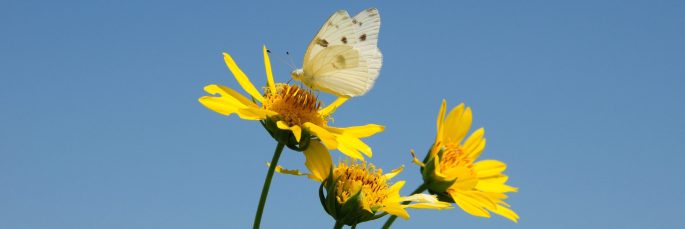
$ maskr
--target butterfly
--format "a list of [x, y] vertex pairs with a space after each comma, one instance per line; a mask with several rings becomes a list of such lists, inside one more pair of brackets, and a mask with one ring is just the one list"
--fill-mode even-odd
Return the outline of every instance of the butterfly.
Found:
[[382, 55], [377, 46], [378, 37], [380, 26], [380, 16], [376, 8], [368, 8], [351, 18], [346, 10], [340, 10], [332, 14], [309, 44], [305, 53], [302, 68], [291, 72], [293, 79], [300, 81], [310, 88], [343, 97], [351, 97], [363, 95], [372, 88], [382, 66]]

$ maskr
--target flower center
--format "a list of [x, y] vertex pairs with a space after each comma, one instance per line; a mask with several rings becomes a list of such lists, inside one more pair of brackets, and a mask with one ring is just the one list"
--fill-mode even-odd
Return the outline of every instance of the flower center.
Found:
[[279, 121], [283, 121], [290, 126], [296, 125], [300, 126], [306, 122], [310, 122], [319, 126], [323, 126], [326, 122], [324, 118], [317, 112], [323, 104], [311, 92], [294, 85], [293, 85], [279, 83], [275, 85], [277, 91], [273, 92], [267, 88], [265, 95], [266, 99], [263, 104], [263, 108], [269, 110], [279, 113]]
[[350, 165], [341, 162], [333, 171], [333, 176], [338, 179], [335, 192], [338, 203], [344, 203], [357, 193], [361, 191], [362, 199], [362, 203], [365, 208], [375, 211], [376, 207], [381, 207], [388, 194], [388, 186], [386, 178], [382, 174], [382, 169], [376, 169], [373, 164], [359, 163], [350, 163]]
[[441, 158], [440, 159], [440, 167], [441, 171], [446, 171], [452, 168], [461, 167], [465, 167], [463, 166], [470, 167], [472, 162], [467, 158], [465, 153], [462, 150], [460, 144], [450, 143], [443, 146], [444, 150]]

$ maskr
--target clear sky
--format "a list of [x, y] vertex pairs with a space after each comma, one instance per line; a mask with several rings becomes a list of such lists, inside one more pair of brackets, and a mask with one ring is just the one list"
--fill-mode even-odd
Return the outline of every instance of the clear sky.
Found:
[[[289, 80], [286, 50], [299, 66], [305, 47], [326, 18], [336, 10], [346, 9], [352, 14], [369, 7], [378, 7], [382, 18], [379, 46], [385, 57], [380, 77], [370, 94], [350, 100], [335, 114], [335, 125], [344, 126], [377, 123], [388, 126], [386, 131], [365, 140], [374, 150], [373, 163], [388, 170], [405, 164], [408, 168], [396, 178], [408, 181], [403, 193], [408, 194], [422, 179], [408, 152], [415, 148], [422, 156], [434, 138], [435, 120], [441, 99], [446, 98], [449, 107], [464, 102], [474, 110], [474, 127], [485, 127], [488, 144], [482, 157], [506, 161], [509, 183], [520, 188], [508, 201], [521, 217], [518, 225], [498, 216], [488, 219], [472, 217], [458, 209], [443, 211], [413, 210], [409, 221], [397, 220], [395, 229], [434, 226], [444, 228], [676, 228], [682, 225], [685, 185], [685, 107], [685, 29], [685, 1], [452, 1], [409, 4], [392, 2], [321, 2], [137, 1], [5, 1], [0, 2], [0, 228], [250, 228], [260, 191], [275, 144], [258, 123], [219, 115], [197, 103], [207, 83], [239, 88], [223, 61], [221, 52], [229, 52], [258, 86], [265, 83], [260, 47], [265, 44], [274, 52], [272, 59], [277, 82]], [[331, 228], [334, 222], [319, 205], [316, 182], [299, 177], [275, 175], [264, 216], [263, 228]], [[293, 168], [304, 168], [302, 153], [284, 151], [281, 164]], [[358, 228], [379, 228], [384, 220], [361, 224]], [[344, 158], [335, 150], [334, 158]]]

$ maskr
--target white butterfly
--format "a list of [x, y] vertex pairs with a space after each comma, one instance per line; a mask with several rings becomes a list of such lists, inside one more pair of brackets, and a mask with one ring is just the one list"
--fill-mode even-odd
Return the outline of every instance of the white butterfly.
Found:
[[382, 55], [377, 46], [378, 37], [380, 26], [380, 16], [376, 8], [369, 8], [351, 18], [345, 10], [336, 11], [325, 23], [307, 47], [303, 62], [303, 67], [292, 72], [293, 79], [301, 81], [311, 89], [318, 90], [345, 97], [351, 97], [363, 95], [370, 90], [379, 74], [382, 63]]

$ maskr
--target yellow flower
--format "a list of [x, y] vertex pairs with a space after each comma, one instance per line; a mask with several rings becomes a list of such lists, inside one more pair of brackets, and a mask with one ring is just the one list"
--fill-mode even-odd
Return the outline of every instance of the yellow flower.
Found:
[[517, 192], [517, 188], [505, 184], [509, 177], [502, 173], [506, 168], [506, 164], [496, 160], [483, 160], [476, 162], [485, 147], [484, 130], [480, 128], [474, 132], [464, 141], [467, 133], [471, 126], [472, 118], [471, 109], [461, 104], [451, 110], [445, 118], [446, 103], [444, 99], [437, 120], [437, 136], [435, 142], [423, 162], [418, 161], [415, 156], [413, 161], [421, 166], [424, 182], [430, 192], [437, 194], [440, 198], [455, 203], [469, 214], [481, 217], [490, 217], [490, 212], [496, 213], [517, 223], [519, 217], [504, 200], [507, 198], [506, 192]]
[[[312, 170], [322, 175], [328, 174], [325, 180], [314, 178], [322, 183], [320, 187], [320, 197], [324, 208], [335, 220], [348, 225], [355, 225], [367, 221], [376, 219], [388, 214], [399, 216], [405, 219], [410, 218], [405, 208], [446, 209], [451, 208], [449, 203], [439, 201], [436, 196], [425, 194], [416, 194], [409, 196], [400, 196], [400, 190], [406, 181], [398, 181], [390, 186], [389, 180], [401, 172], [403, 167], [394, 170], [386, 174], [380, 169], [369, 163], [356, 161], [341, 162], [333, 168], [328, 170]], [[415, 202], [414, 204], [402, 204], [406, 201]]]
[[224, 60], [240, 85], [251, 97], [250, 99], [228, 87], [217, 85], [208, 85], [203, 89], [214, 96], [203, 96], [198, 100], [206, 107], [220, 114], [228, 116], [236, 114], [241, 118], [247, 120], [258, 120], [276, 140], [295, 150], [302, 151], [307, 149], [311, 139], [318, 139], [329, 149], [337, 149], [352, 158], [364, 161], [363, 155], [372, 157], [372, 149], [359, 139], [370, 136], [383, 130], [383, 126], [373, 124], [343, 128], [332, 127], [328, 125], [329, 116], [348, 99], [340, 97], [327, 107], [323, 107], [323, 103], [310, 91], [293, 85], [274, 82], [266, 46], [263, 51], [267, 82], [264, 92], [260, 93], [234, 61], [229, 54], [224, 53]]
[[[332, 166], [332, 159], [326, 148], [318, 141], [312, 141], [310, 150], [305, 151], [307, 160], [305, 164], [309, 170], [309, 175], [296, 170], [289, 170], [277, 166], [277, 172], [293, 175], [308, 175], [311, 179], [321, 182], [319, 193], [320, 200], [326, 212], [338, 222], [348, 225], [354, 225], [379, 218], [389, 214], [408, 219], [409, 215], [405, 209], [410, 208], [439, 209], [439, 210], [452, 208], [450, 203], [439, 201], [435, 195], [421, 194], [416, 194], [409, 196], [401, 196], [399, 192], [406, 181], [399, 181], [391, 185], [388, 181], [403, 170], [403, 166], [383, 175], [382, 169], [377, 168], [372, 164], [355, 160], [351, 161], [341, 162], [336, 166]], [[402, 202], [411, 202], [408, 205]]]

